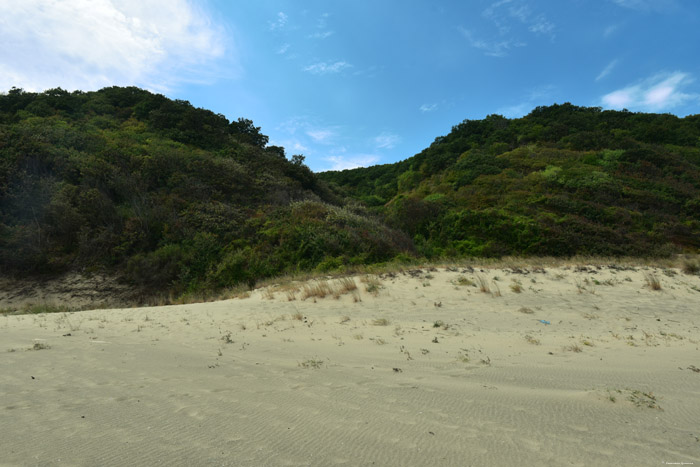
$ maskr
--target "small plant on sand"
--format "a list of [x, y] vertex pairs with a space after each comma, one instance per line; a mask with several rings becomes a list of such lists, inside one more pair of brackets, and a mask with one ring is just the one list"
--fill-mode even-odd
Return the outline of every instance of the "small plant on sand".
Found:
[[582, 352], [582, 348], [576, 344], [572, 344], [572, 345], [567, 346], [563, 349], [565, 350], [570, 351], [577, 353], [578, 353]]
[[658, 404], [656, 396], [651, 392], [646, 392], [639, 390], [630, 390], [630, 395], [628, 396], [628, 400], [638, 407], [645, 407], [654, 409], [663, 410]]
[[662, 289], [662, 288], [661, 284], [659, 280], [654, 274], [646, 273], [644, 275], [645, 281], [648, 287], [652, 290], [658, 291]]
[[35, 342], [31, 348], [27, 350], [41, 350], [50, 349], [51, 347], [47, 344], [39, 342]]
[[501, 297], [502, 294], [501, 293], [499, 285], [495, 281], [495, 277], [494, 279], [493, 286], [494, 284], [496, 291], [495, 289], [492, 293], [492, 297]]
[[700, 263], [696, 260], [685, 259], [682, 266], [682, 270], [685, 274], [694, 275], [700, 273]]
[[376, 276], [365, 276], [360, 280], [365, 283], [365, 290], [376, 297], [379, 293], [381, 287], [381, 283]]
[[304, 317], [303, 318], [303, 314], [299, 311], [297, 311], [297, 312], [291, 315], [292, 319], [300, 321], [302, 321]]
[[523, 289], [520, 281], [513, 279], [513, 283], [510, 284], [510, 289], [515, 293], [521, 293]]
[[534, 312], [533, 310], [527, 307], [521, 307], [518, 311], [525, 314], [533, 314]]
[[458, 276], [456, 280], [456, 284], [462, 286], [476, 286], [475, 282], [469, 279], [464, 276], [460, 275], [461, 276]]
[[305, 369], [320, 369], [324, 364], [323, 360], [315, 359], [309, 359], [307, 360], [299, 363], [298, 366]]
[[233, 336], [232, 335], [231, 331], [227, 331], [226, 333], [222, 335], [221, 340], [226, 344], [230, 344], [234, 343], [231, 336]]
[[541, 343], [539, 339], [537, 339], [530, 335], [526, 335], [525, 338], [526, 341], [531, 344], [536, 345], [541, 345]]
[[475, 277], [477, 277], [478, 287], [479, 285], [479, 290], [483, 293], [489, 293], [491, 292], [487, 279], [482, 275], [479, 274]]
[[384, 318], [380, 318], [372, 321], [372, 324], [376, 326], [388, 326], [390, 323], [388, 319]]
[[342, 324], [343, 324], [351, 320], [351, 319], [348, 315], [341, 317], [340, 322]]

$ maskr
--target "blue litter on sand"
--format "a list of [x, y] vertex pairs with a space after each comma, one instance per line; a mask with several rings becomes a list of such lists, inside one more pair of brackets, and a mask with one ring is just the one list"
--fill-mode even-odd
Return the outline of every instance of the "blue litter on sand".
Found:
[[543, 320], [537, 320], [540, 322], [546, 325], [550, 325], [551, 323], [549, 321]]

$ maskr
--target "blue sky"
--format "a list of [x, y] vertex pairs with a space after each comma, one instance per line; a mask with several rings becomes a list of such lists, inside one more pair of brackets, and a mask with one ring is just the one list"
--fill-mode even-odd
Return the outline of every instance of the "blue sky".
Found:
[[288, 155], [305, 154], [308, 166], [317, 171], [395, 162], [414, 155], [464, 119], [479, 119], [494, 113], [516, 118], [526, 114], [536, 106], [570, 102], [576, 105], [684, 115], [700, 113], [700, 0], [488, 0], [440, 1], [356, 0], [351, 1], [291, 0], [3, 0], [0, 4], [0, 90], [7, 91], [13, 86], [35, 91], [54, 88], [93, 90], [112, 85], [135, 85], [224, 114], [228, 119], [251, 118], [270, 138], [270, 144], [285, 146]]

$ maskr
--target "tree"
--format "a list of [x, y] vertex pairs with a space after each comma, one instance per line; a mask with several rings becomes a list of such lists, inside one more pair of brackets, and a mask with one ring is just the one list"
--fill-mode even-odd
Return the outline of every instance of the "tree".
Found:
[[263, 135], [260, 131], [260, 127], [255, 127], [252, 121], [248, 119], [240, 118], [235, 122], [231, 122], [229, 126], [231, 134], [238, 139], [243, 142], [262, 148], [266, 146], [269, 140], [269, 136]]

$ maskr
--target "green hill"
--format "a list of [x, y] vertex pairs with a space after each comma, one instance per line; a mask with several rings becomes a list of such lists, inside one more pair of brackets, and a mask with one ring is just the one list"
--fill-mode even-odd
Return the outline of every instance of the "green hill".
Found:
[[369, 264], [414, 256], [429, 258], [516, 255], [660, 255], [697, 250], [700, 246], [700, 116], [683, 117], [610, 111], [567, 104], [538, 108], [526, 117], [510, 120], [495, 114], [479, 121], [464, 121], [417, 155], [397, 163], [340, 172], [311, 173], [300, 154], [287, 158], [284, 148], [268, 145], [268, 138], [249, 119], [227, 120], [224, 116], [136, 88], [109, 87], [96, 92], [68, 92], [56, 89], [37, 94], [16, 89], [0, 96], [0, 273], [13, 275], [56, 274], [71, 270], [108, 270], [140, 285], [183, 293], [257, 282], [261, 278], [299, 271], [325, 271], [348, 265]]
[[230, 122], [223, 116], [135, 88], [112, 87], [95, 92], [67, 92], [57, 88], [38, 94], [15, 89], [0, 96], [0, 272], [18, 275], [49, 274], [78, 269], [106, 269], [122, 275], [134, 283], [184, 292], [217, 288], [242, 283], [254, 284], [257, 279], [294, 271], [337, 267], [339, 263], [368, 263], [388, 260], [403, 252], [412, 252], [410, 238], [385, 226], [358, 205], [346, 208], [304, 164], [302, 155], [287, 160], [283, 147], [267, 146], [268, 138], [247, 119]]
[[428, 257], [527, 255], [662, 255], [683, 251], [696, 251], [700, 245], [700, 115], [679, 117], [578, 107], [568, 104], [535, 108], [528, 116], [511, 120], [495, 114], [478, 121], [465, 120], [417, 155], [395, 164], [318, 174], [320, 179], [328, 182], [342, 195], [361, 200], [375, 212], [383, 215], [389, 225], [406, 233], [411, 237], [419, 254]]

